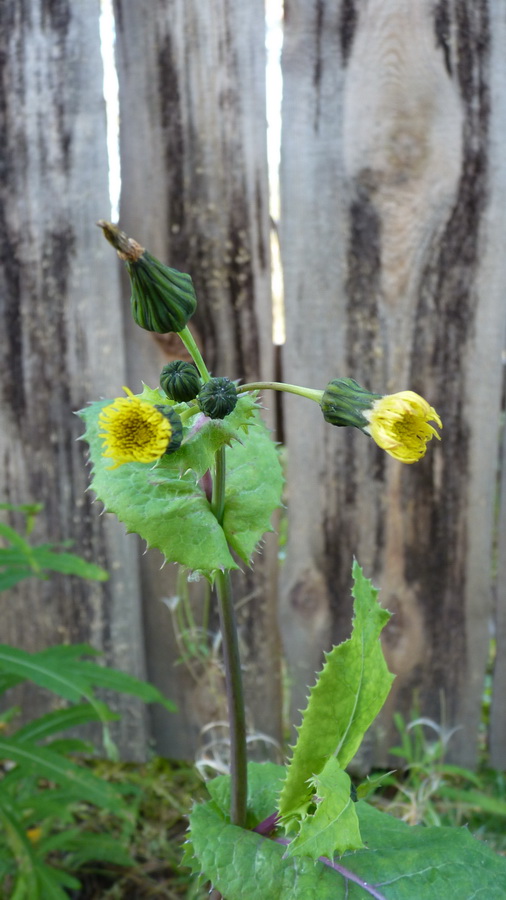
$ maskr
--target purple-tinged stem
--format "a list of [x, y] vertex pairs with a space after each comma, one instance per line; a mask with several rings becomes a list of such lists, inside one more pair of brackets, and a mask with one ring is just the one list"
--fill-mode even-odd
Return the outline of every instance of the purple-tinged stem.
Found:
[[[320, 856], [319, 861], [340, 873], [344, 878], [353, 882], [360, 886], [365, 891], [376, 900], [386, 900], [388, 899], [373, 886], [362, 880], [359, 876], [337, 863], [331, 860], [328, 857]], [[289, 845], [291, 840], [284, 838], [275, 838], [276, 842], [285, 845]]]

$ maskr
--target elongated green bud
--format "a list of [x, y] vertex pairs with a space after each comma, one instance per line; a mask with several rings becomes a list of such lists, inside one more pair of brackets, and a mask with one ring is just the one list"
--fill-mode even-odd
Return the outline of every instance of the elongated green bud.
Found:
[[160, 385], [167, 396], [175, 402], [188, 402], [196, 397], [201, 387], [201, 380], [198, 371], [193, 363], [180, 360], [175, 360], [165, 365], [160, 376]]
[[183, 427], [181, 419], [177, 412], [172, 407], [161, 404], [156, 404], [155, 407], [168, 421], [171, 427], [170, 439], [165, 451], [164, 455], [168, 455], [173, 453], [178, 450], [182, 442], [183, 434]]
[[237, 402], [237, 392], [235, 384], [226, 377], [217, 377], [204, 384], [199, 393], [197, 398], [199, 406], [203, 413], [213, 419], [222, 419], [233, 411]]
[[331, 381], [326, 387], [320, 404], [325, 420], [331, 424], [338, 426], [352, 426], [363, 430], [369, 425], [369, 419], [364, 414], [381, 395], [372, 393], [364, 389], [353, 378], [339, 378]]
[[105, 237], [115, 248], [119, 256], [125, 263], [131, 281], [131, 308], [134, 321], [145, 330], [160, 333], [179, 332], [183, 330], [196, 309], [197, 301], [191, 277], [162, 263], [116, 226], [101, 219], [97, 224], [102, 228]]

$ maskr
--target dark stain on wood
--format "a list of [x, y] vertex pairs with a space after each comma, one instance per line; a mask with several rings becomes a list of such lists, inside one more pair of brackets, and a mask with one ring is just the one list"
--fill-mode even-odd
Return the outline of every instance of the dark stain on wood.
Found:
[[[158, 94], [161, 105], [161, 124], [165, 137], [165, 155], [167, 178], [168, 204], [169, 215], [172, 226], [171, 241], [171, 264], [178, 268], [182, 265], [187, 243], [185, 230], [184, 157], [184, 135], [182, 123], [182, 105], [177, 63], [174, 54], [171, 35], [168, 31], [162, 40], [158, 53]], [[183, 241], [183, 247], [179, 246]]]
[[375, 372], [377, 347], [379, 332], [379, 299], [381, 292], [381, 219], [374, 202], [374, 190], [371, 173], [363, 171], [355, 181], [355, 196], [350, 206], [349, 213], [350, 224], [346, 266], [347, 276], [346, 280], [347, 318], [348, 325], [346, 346], [348, 371], [353, 373], [357, 381], [363, 381], [364, 387], [373, 389], [371, 382]]
[[355, 0], [342, 0], [341, 4], [340, 15], [339, 30], [340, 44], [343, 64], [346, 65], [350, 56], [357, 23], [357, 10], [355, 4]]
[[[2, 391], [2, 407], [5, 411], [11, 410], [12, 422], [19, 421], [26, 413], [26, 399], [24, 387], [21, 297], [21, 262], [18, 254], [20, 241], [8, 226], [6, 219], [6, 205], [0, 187], [0, 281], [2, 288], [2, 305], [4, 305], [3, 325], [4, 329]], [[7, 151], [6, 145], [1, 145], [0, 150], [0, 159], [4, 158]]]
[[439, 3], [435, 6], [433, 14], [434, 18], [434, 27], [436, 43], [436, 47], [440, 48], [443, 54], [446, 69], [450, 78], [453, 73], [453, 68], [451, 56], [450, 39], [450, 17], [448, 0], [439, 0]]
[[69, 0], [41, 0], [42, 25], [44, 29], [48, 25], [53, 31], [58, 33], [65, 37], [68, 31], [72, 17], [71, 6]]
[[316, 99], [314, 121], [314, 130], [318, 132], [321, 106], [321, 85], [323, 69], [322, 46], [324, 34], [324, 13], [325, 11], [324, 0], [316, 0], [315, 13], [315, 48], [313, 72], [313, 85]]
[[[373, 565], [379, 570], [385, 530], [381, 496], [384, 491], [385, 466], [384, 453], [369, 439], [360, 435], [353, 429], [341, 429], [338, 454], [329, 455], [329, 463], [333, 468], [333, 487], [332, 502], [327, 502], [328, 520], [323, 522], [325, 545], [324, 562], [329, 589], [333, 628], [332, 641], [339, 642], [347, 636], [351, 611], [350, 589], [351, 585], [350, 567], [353, 556], [359, 554], [360, 529], [357, 520], [356, 504], [363, 496], [359, 473], [363, 470], [364, 458], [357, 455], [357, 440], [367, 442], [360, 449], [360, 454], [367, 453], [367, 469], [371, 476], [369, 508], [372, 516], [370, 527], [376, 538]], [[345, 295], [347, 299], [347, 323], [345, 369], [342, 374], [351, 375], [365, 387], [373, 390], [384, 383], [385, 348], [381, 346], [382, 336], [380, 326], [381, 278], [381, 219], [375, 204], [376, 176], [370, 170], [362, 170], [354, 181], [354, 195], [349, 207], [349, 238], [346, 257]]]
[[251, 253], [248, 229], [248, 214], [246, 186], [244, 182], [242, 187], [235, 195], [230, 206], [228, 238], [230, 249], [230, 261], [227, 266], [228, 296], [231, 308], [235, 348], [235, 376], [242, 379], [258, 377], [258, 370], [260, 351], [260, 343], [256, 315], [255, 292], [255, 275]]
[[124, 15], [123, 0], [113, 0], [114, 15], [115, 25], [116, 31], [124, 31]]
[[[2, 136], [0, 143], [0, 278], [1, 294], [0, 303], [4, 308], [3, 313], [4, 343], [2, 390], [3, 410], [11, 410], [14, 423], [25, 414], [26, 406], [23, 371], [21, 303], [22, 299], [21, 263], [23, 239], [19, 228], [13, 227], [11, 211], [13, 185], [19, 184], [19, 172], [27, 169], [27, 148], [26, 135], [20, 121], [20, 113], [25, 97], [24, 62], [25, 43], [22, 37], [22, 31], [16, 24], [16, 16], [21, 13], [14, 3], [0, 3], [0, 132]], [[14, 39], [15, 47], [9, 45]]]
[[265, 270], [267, 267], [269, 256], [266, 249], [264, 238], [266, 227], [264, 211], [264, 192], [263, 192], [259, 174], [257, 172], [255, 180], [255, 212], [257, 225], [258, 237], [257, 251], [258, 253], [258, 263], [262, 270]]
[[316, 0], [316, 5], [315, 10], [316, 14], [315, 29], [315, 40], [316, 44], [315, 59], [313, 73], [313, 85], [316, 92], [319, 92], [321, 83], [323, 62], [322, 61], [322, 47], [324, 16], [324, 4], [323, 0]]
[[[433, 385], [431, 399], [441, 416], [444, 426], [441, 445], [434, 448], [403, 482], [404, 503], [416, 506], [411, 533], [407, 538], [405, 578], [420, 597], [420, 607], [424, 612], [431, 658], [431, 683], [427, 688], [434, 705], [441, 687], [447, 697], [456, 699], [465, 680], [466, 656], [463, 598], [468, 536], [464, 524], [468, 515], [466, 486], [469, 475], [469, 425], [465, 416], [466, 369], [467, 351], [473, 336], [477, 301], [475, 282], [479, 261], [479, 234], [481, 219], [487, 199], [487, 160], [490, 101], [487, 88], [489, 37], [488, 6], [484, 0], [456, 5], [457, 76], [464, 110], [462, 167], [455, 201], [442, 235], [436, 235], [428, 249], [420, 280], [411, 373], [413, 389], [423, 392], [418, 373], [425, 373]], [[437, 488], [435, 473], [436, 453], [441, 455], [442, 471]]]

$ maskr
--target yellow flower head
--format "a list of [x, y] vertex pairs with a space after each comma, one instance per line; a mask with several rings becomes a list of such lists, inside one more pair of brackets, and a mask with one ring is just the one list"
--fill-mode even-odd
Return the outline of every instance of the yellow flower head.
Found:
[[442, 423], [440, 417], [424, 398], [412, 391], [405, 391], [394, 394], [385, 395], [374, 401], [368, 410], [362, 411], [369, 424], [363, 430], [369, 434], [379, 446], [396, 459], [405, 463], [414, 463], [425, 455], [427, 442], [435, 437], [440, 441], [440, 436], [433, 425], [428, 423], [434, 422], [442, 429]]
[[35, 827], [27, 829], [26, 834], [27, 837], [32, 844], [37, 844], [42, 836], [42, 829], [39, 827]]
[[110, 468], [114, 469], [127, 462], [151, 463], [160, 458], [166, 451], [170, 443], [173, 429], [168, 419], [151, 403], [144, 401], [133, 395], [131, 391], [125, 387], [126, 398], [118, 398], [102, 410], [98, 419], [103, 446], [102, 456], [113, 459], [114, 463]]

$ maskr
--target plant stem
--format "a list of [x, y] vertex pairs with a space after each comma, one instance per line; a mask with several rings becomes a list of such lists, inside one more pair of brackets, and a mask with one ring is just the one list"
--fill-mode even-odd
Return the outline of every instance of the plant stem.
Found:
[[[377, 900], [388, 900], [374, 885], [370, 885], [352, 871], [344, 867], [325, 856], [320, 856], [318, 860], [341, 874], [345, 879], [353, 882], [360, 886], [364, 891]], [[290, 843], [290, 839], [278, 837], [274, 839], [278, 843], [288, 846]]]
[[179, 336], [187, 350], [190, 354], [199, 371], [200, 376], [204, 382], [208, 382], [210, 379], [210, 374], [205, 364], [199, 349], [188, 326], [186, 326], [183, 330], [179, 332]]
[[[242, 679], [237, 630], [229, 571], [217, 571], [215, 584], [218, 603], [223, 649], [230, 733], [231, 785], [231, 822], [244, 828], [246, 819], [247, 779], [246, 724]], [[216, 451], [215, 475], [213, 482], [212, 510], [221, 526], [223, 522], [225, 495], [225, 446]]]
[[269, 382], [257, 382], [238, 386], [238, 394], [248, 391], [263, 390], [267, 389], [288, 392], [302, 396], [320, 403], [325, 391], [307, 388], [291, 384], [267, 381]]
[[246, 729], [242, 677], [239, 654], [236, 622], [232, 599], [230, 573], [219, 571], [216, 576], [216, 589], [218, 601], [223, 648], [230, 731], [231, 781], [231, 823], [244, 828], [246, 819], [247, 775]]
[[223, 524], [224, 509], [225, 503], [225, 477], [226, 471], [225, 450], [225, 446], [223, 446], [215, 452], [215, 470], [212, 489], [212, 500], [211, 504], [212, 510], [220, 526]]

